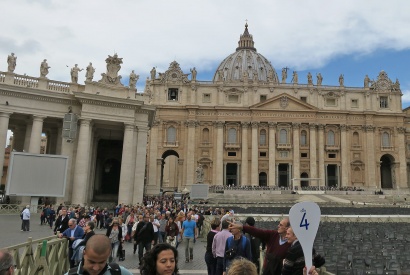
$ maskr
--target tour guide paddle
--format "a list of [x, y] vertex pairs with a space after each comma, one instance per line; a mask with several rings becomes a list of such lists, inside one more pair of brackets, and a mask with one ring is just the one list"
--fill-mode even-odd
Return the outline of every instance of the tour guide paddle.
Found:
[[316, 203], [312, 202], [301, 202], [296, 204], [290, 209], [289, 214], [289, 220], [294, 233], [298, 239], [302, 247], [304, 255], [306, 268], [310, 270], [312, 263], [312, 253], [314, 240], [316, 236], [320, 221], [321, 212], [319, 207]]

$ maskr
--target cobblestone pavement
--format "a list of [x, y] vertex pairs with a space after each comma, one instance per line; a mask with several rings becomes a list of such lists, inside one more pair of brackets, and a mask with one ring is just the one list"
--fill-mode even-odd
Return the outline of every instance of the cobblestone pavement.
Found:
[[[34, 240], [50, 236], [54, 233], [47, 225], [40, 225], [40, 215], [36, 214], [33, 214], [30, 222], [30, 232], [24, 232], [20, 231], [21, 225], [21, 221], [18, 214], [9, 215], [5, 214], [0, 215], [0, 222], [2, 226], [2, 232], [0, 240], [0, 248], [16, 245], [27, 241], [30, 236]], [[207, 274], [204, 258], [206, 242], [205, 238], [199, 238], [194, 246], [194, 261], [185, 264], [184, 249], [182, 246], [178, 246], [179, 256], [179, 261], [178, 265], [181, 274]], [[138, 267], [138, 253], [134, 255], [133, 252], [133, 243], [125, 243], [126, 254], [125, 261], [119, 263], [130, 270], [134, 274], [139, 274]], [[101, 231], [97, 228], [96, 233], [99, 234], [104, 234], [105, 230]]]

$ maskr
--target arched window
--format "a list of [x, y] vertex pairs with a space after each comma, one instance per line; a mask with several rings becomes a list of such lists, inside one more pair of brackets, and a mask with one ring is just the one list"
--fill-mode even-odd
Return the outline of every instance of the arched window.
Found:
[[383, 132], [382, 137], [382, 146], [385, 147], [389, 147], [390, 145], [390, 137], [389, 133], [385, 132]]
[[282, 129], [280, 130], [280, 134], [279, 143], [282, 144], [287, 144], [288, 139], [287, 136], [287, 131], [286, 129]]
[[228, 143], [236, 143], [237, 141], [236, 133], [236, 129], [234, 128], [230, 128], [228, 131]]
[[358, 132], [354, 132], [353, 135], [353, 145], [359, 145], [359, 134]]
[[203, 142], [204, 142], [208, 143], [209, 141], [209, 130], [208, 128], [204, 128], [202, 132], [202, 136]]
[[176, 131], [175, 127], [171, 126], [167, 129], [167, 142], [170, 143], [176, 143]]
[[301, 131], [300, 141], [300, 145], [305, 146], [303, 145], [307, 145], [307, 132], [304, 130]]
[[261, 172], [260, 174], [259, 172], [259, 186], [267, 186], [267, 174], [265, 172]]
[[259, 142], [261, 146], [267, 145], [266, 144], [266, 130], [264, 129], [263, 128], [260, 132], [260, 140]]
[[335, 135], [333, 131], [331, 129], [329, 132], [328, 130], [327, 139], [327, 145], [334, 146], [335, 144]]

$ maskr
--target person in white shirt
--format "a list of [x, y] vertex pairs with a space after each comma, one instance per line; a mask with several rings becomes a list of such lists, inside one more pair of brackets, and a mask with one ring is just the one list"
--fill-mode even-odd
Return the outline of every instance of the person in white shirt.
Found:
[[159, 230], [160, 224], [158, 220], [156, 219], [154, 215], [151, 215], [150, 217], [150, 221], [153, 225], [154, 231], [154, 244], [152, 245], [156, 245], [158, 241]]
[[30, 209], [29, 211], [30, 206], [28, 204], [25, 209], [22, 212], [22, 230], [20, 231], [30, 231]]

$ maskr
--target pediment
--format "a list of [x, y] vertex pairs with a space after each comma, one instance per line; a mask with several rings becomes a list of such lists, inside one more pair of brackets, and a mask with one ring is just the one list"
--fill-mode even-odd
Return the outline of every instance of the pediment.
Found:
[[250, 109], [265, 110], [270, 110], [301, 111], [315, 111], [319, 110], [316, 107], [304, 102], [297, 98], [290, 96], [287, 94], [283, 93], [267, 100], [263, 102], [258, 103], [254, 105], [250, 106]]

